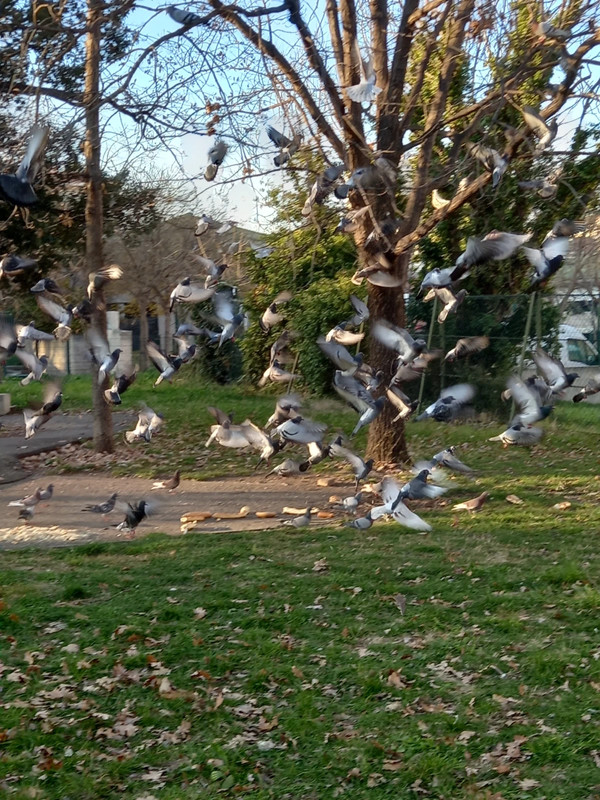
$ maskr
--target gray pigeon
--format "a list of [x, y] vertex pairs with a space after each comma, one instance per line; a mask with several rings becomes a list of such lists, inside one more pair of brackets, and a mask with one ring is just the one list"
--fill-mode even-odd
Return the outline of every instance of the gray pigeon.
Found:
[[398, 496], [400, 500], [409, 499], [413, 500], [420, 499], [434, 499], [439, 497], [447, 491], [446, 487], [439, 486], [427, 482], [430, 472], [428, 469], [423, 469], [412, 479], [403, 485]]
[[166, 9], [167, 13], [173, 20], [186, 27], [198, 25], [202, 23], [202, 18], [192, 12], [188, 12], [173, 6], [168, 6]]
[[113, 493], [108, 500], [100, 504], [92, 505], [88, 505], [81, 510], [85, 512], [98, 513], [103, 515], [103, 516], [108, 514], [113, 511], [118, 494], [117, 493]]
[[209, 182], [214, 180], [217, 174], [219, 166], [222, 164], [228, 150], [228, 146], [223, 140], [217, 140], [208, 152], [209, 163], [205, 171], [204, 176], [205, 180]]
[[355, 491], [358, 491], [358, 487], [361, 481], [365, 480], [371, 471], [374, 463], [373, 458], [366, 461], [349, 449], [344, 447], [337, 442], [333, 442], [330, 446], [330, 455], [336, 457], [340, 457], [345, 459], [349, 463], [353, 470], [355, 479]]
[[477, 159], [484, 167], [488, 172], [492, 173], [492, 185], [496, 188], [508, 166], [508, 160], [494, 149], [478, 143], [467, 142], [465, 146], [471, 156]]
[[527, 427], [519, 423], [510, 427], [497, 436], [489, 438], [489, 441], [499, 441], [503, 443], [504, 447], [511, 445], [519, 445], [527, 447], [533, 446], [539, 442], [544, 434], [544, 430], [536, 427]]
[[575, 379], [579, 377], [578, 373], [571, 373], [567, 374], [563, 365], [560, 360], [551, 356], [542, 349], [538, 347], [533, 355], [533, 359], [542, 376], [554, 394], [558, 394], [572, 385]]
[[600, 392], [600, 374], [592, 377], [585, 386], [578, 393], [573, 396], [573, 402], [578, 403], [584, 400], [588, 397]]
[[437, 401], [426, 408], [424, 412], [417, 417], [416, 421], [431, 419], [441, 422], [450, 422], [456, 419], [463, 406], [470, 402], [475, 395], [476, 391], [472, 385], [464, 383], [444, 388], [440, 393], [440, 396]]
[[25, 155], [14, 174], [0, 174], [0, 199], [4, 199], [16, 208], [25, 209], [24, 217], [28, 225], [28, 208], [36, 203], [38, 199], [33, 188], [33, 184], [43, 161], [45, 151], [49, 135], [49, 128], [43, 126], [35, 125], [32, 130]]

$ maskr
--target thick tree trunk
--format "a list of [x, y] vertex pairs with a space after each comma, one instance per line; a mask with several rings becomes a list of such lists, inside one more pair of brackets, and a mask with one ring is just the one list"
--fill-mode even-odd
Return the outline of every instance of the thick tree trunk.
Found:
[[[376, 463], [394, 464], [407, 462], [409, 458], [406, 442], [404, 425], [402, 421], [392, 422], [398, 411], [387, 401], [382, 411], [370, 426], [367, 448], [367, 457], [374, 459]], [[392, 289], [373, 286], [369, 286], [368, 306], [371, 320], [382, 319], [401, 327], [405, 327], [405, 311], [404, 296], [402, 287]], [[370, 336], [368, 363], [376, 370], [382, 370], [384, 374], [384, 387], [388, 386], [395, 371], [395, 354]], [[406, 275], [411, 254], [405, 253], [397, 258], [393, 271], [401, 275]]]
[[[100, 166], [100, 97], [99, 88], [101, 31], [103, 3], [99, 0], [88, 0], [85, 72], [85, 86], [83, 100], [85, 111], [86, 134], [84, 148], [86, 163], [86, 175], [87, 189], [85, 214], [86, 228], [86, 264], [89, 272], [97, 272], [103, 267], [103, 219], [102, 178]], [[113, 452], [113, 428], [110, 407], [104, 400], [104, 391], [108, 385], [108, 378], [99, 383], [94, 369], [93, 389], [94, 445], [96, 452]], [[92, 324], [105, 338], [107, 333], [106, 307], [103, 289], [92, 294]]]

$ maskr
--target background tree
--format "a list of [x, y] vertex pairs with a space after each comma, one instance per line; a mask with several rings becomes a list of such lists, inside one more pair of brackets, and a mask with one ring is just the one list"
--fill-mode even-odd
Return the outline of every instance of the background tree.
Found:
[[[550, 121], [579, 94], [596, 95], [596, 77], [586, 66], [600, 43], [594, 4], [570, 0], [545, 7], [546, 16], [526, 3], [433, 0], [427, 3], [409, 0], [398, 6], [381, 0], [358, 4], [351, 0], [327, 0], [326, 26], [317, 24], [305, 7], [295, 2], [252, 10], [208, 0], [209, 11], [181, 29], [182, 36], [201, 52], [216, 76], [227, 75], [227, 84], [236, 88], [225, 92], [217, 81], [208, 81], [202, 98], [206, 101], [205, 125], [219, 135], [239, 143], [239, 167], [255, 169], [257, 148], [265, 145], [251, 135], [265, 107], [285, 118], [291, 127], [300, 127], [313, 150], [320, 150], [327, 162], [343, 160], [350, 171], [371, 166], [373, 181], [350, 193], [353, 208], [368, 204], [370, 212], [355, 235], [359, 266], [369, 268], [373, 257], [364, 247], [368, 235], [387, 217], [399, 220], [396, 234], [382, 243], [392, 273], [400, 278], [396, 290], [368, 286], [371, 314], [402, 325], [405, 319], [403, 297], [414, 247], [442, 221], [476, 198], [494, 202], [491, 174], [470, 157], [464, 145], [470, 141], [488, 142], [497, 138], [496, 120], [505, 109], [533, 102], [538, 109], [551, 80], [558, 80], [540, 114]], [[388, 407], [370, 428], [369, 455], [387, 461], [406, 457], [403, 429], [390, 424], [392, 411]], [[361, 80], [357, 43], [371, 58], [380, 92], [370, 108], [351, 101], [346, 90]], [[517, 161], [533, 161], [525, 124], [519, 119], [516, 130], [500, 148], [512, 167]], [[541, 33], [533, 26], [547, 18], [569, 32], [567, 45]], [[391, 354], [371, 340], [369, 362], [391, 375]], [[433, 210], [428, 202], [433, 188], [449, 188], [450, 204]], [[182, 57], [189, 58], [188, 50], [181, 44]], [[511, 182], [510, 171], [503, 182]]]

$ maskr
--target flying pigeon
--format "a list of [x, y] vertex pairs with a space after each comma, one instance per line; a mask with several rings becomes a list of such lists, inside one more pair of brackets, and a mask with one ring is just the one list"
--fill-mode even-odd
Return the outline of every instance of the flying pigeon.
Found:
[[395, 422], [401, 419], [406, 419], [415, 411], [418, 406], [418, 401], [411, 401], [409, 397], [396, 386], [391, 386], [385, 391], [388, 399], [398, 412], [392, 421]]
[[361, 78], [359, 83], [346, 88], [346, 92], [348, 96], [353, 102], [371, 104], [375, 98], [382, 90], [381, 88], [376, 86], [376, 75], [369, 59], [363, 58], [359, 50], [356, 40], [354, 40], [353, 47], [353, 53], [354, 61], [360, 66]]
[[370, 211], [369, 206], [365, 205], [360, 208], [347, 211], [341, 216], [340, 221], [335, 231], [337, 233], [355, 233], [360, 227], [362, 218]]
[[60, 341], [66, 341], [69, 337], [71, 333], [70, 324], [72, 320], [72, 312], [69, 307], [65, 307], [54, 300], [45, 292], [40, 293], [36, 291], [35, 298], [38, 306], [42, 312], [58, 323], [57, 327], [53, 331], [55, 338]]
[[399, 365], [408, 365], [421, 353], [426, 349], [426, 345], [425, 341], [420, 339], [416, 340], [404, 329], [398, 327], [382, 319], [378, 319], [373, 325], [371, 329], [372, 336], [387, 347], [397, 352]]
[[428, 478], [431, 470], [423, 469], [416, 476], [401, 487], [398, 497], [400, 500], [409, 499], [413, 500], [422, 499], [436, 499], [446, 492], [448, 488], [429, 483]]
[[330, 165], [317, 178], [313, 184], [301, 211], [302, 216], [310, 216], [314, 204], [321, 205], [327, 197], [334, 189], [346, 168], [345, 164]]
[[451, 277], [455, 267], [450, 267], [443, 269], [436, 267], [425, 275], [421, 283], [419, 294], [423, 293], [425, 289], [434, 289], [450, 287], [453, 281]]
[[353, 316], [343, 324], [350, 327], [358, 327], [369, 319], [370, 314], [366, 303], [364, 302], [354, 295], [350, 295], [350, 301], [355, 312]]
[[268, 333], [272, 328], [281, 323], [285, 323], [285, 315], [281, 313], [280, 306], [284, 305], [292, 299], [292, 294], [288, 291], [284, 291], [279, 293], [269, 305], [260, 319], [259, 324], [264, 333]]
[[451, 422], [456, 418], [463, 406], [470, 402], [475, 395], [476, 389], [470, 384], [463, 383], [447, 387], [441, 390], [439, 399], [434, 403], [427, 407], [424, 412], [417, 417], [415, 421], [420, 421], [428, 419], [433, 419], [439, 422]]
[[41, 408], [36, 410], [29, 408], [23, 410], [25, 429], [25, 438], [29, 439], [36, 433], [39, 428], [48, 422], [51, 416], [60, 406], [62, 402], [62, 392], [53, 384], [47, 384], [44, 389], [44, 402]]
[[557, 183], [550, 176], [540, 179], [534, 179], [526, 181], [519, 181], [517, 184], [518, 188], [526, 190], [535, 190], [542, 199], [551, 200], [556, 196], [558, 189]]
[[106, 402], [113, 405], [117, 405], [121, 404], [121, 396], [135, 381], [137, 377], [137, 367], [133, 372], [128, 375], [123, 373], [116, 378], [112, 386], [104, 392]]
[[431, 199], [432, 207], [437, 210], [445, 207], [449, 205], [450, 201], [442, 196], [437, 188], [432, 191]]
[[276, 427], [276, 431], [283, 439], [292, 443], [296, 443], [309, 444], [314, 442], [321, 443], [325, 432], [327, 428], [325, 424], [315, 422], [307, 418], [297, 416], [282, 423]]
[[85, 298], [72, 308], [72, 312], [73, 318], [80, 319], [88, 323], [91, 323], [92, 312], [93, 310], [91, 302], [86, 298]]
[[113, 493], [108, 500], [100, 504], [92, 505], [88, 505], [81, 510], [85, 512], [98, 513], [104, 516], [110, 513], [113, 511], [118, 494], [117, 493]]
[[262, 388], [270, 381], [277, 383], [285, 383], [302, 378], [301, 374], [295, 374], [284, 370], [276, 359], [275, 359], [264, 372], [258, 383], [258, 387]]
[[367, 478], [373, 467], [374, 461], [370, 459], [366, 461], [349, 449], [342, 446], [338, 442], [333, 442], [330, 446], [330, 454], [331, 456], [344, 458], [351, 466], [353, 470], [355, 479], [355, 491], [358, 491], [359, 483]]
[[569, 237], [574, 234], [569, 231], [578, 232], [570, 226], [577, 225], [567, 220], [560, 220], [546, 236], [540, 249], [522, 247], [525, 256], [534, 267], [536, 271], [531, 280], [530, 289], [535, 289], [543, 284], [554, 274], [559, 270], [563, 263], [569, 247]]
[[333, 341], [328, 341], [322, 336], [317, 338], [316, 343], [322, 351], [344, 375], [353, 375], [357, 370], [362, 362], [362, 358], [360, 355], [354, 356], [342, 345]]
[[267, 477], [274, 474], [285, 478], [299, 476], [308, 470], [312, 465], [310, 460], [299, 462], [288, 458], [287, 458], [264, 476]]
[[166, 9], [167, 13], [173, 20], [186, 27], [189, 27], [202, 24], [202, 18], [193, 12], [188, 12], [173, 6], [168, 6]]
[[15, 329], [17, 337], [17, 344], [19, 348], [24, 347], [26, 340], [39, 341], [54, 341], [54, 336], [45, 332], [36, 329], [33, 321], [26, 325], [17, 325]]
[[228, 146], [223, 140], [217, 140], [208, 152], [209, 163], [205, 171], [204, 176], [205, 180], [209, 182], [214, 180], [217, 174], [219, 166], [222, 164], [228, 150]]
[[456, 313], [460, 304], [462, 303], [467, 294], [466, 290], [462, 289], [455, 294], [450, 287], [441, 287], [437, 288], [433, 287], [424, 298], [425, 302], [435, 297], [444, 305], [437, 318], [438, 324], [443, 324], [450, 313]]
[[600, 392], [600, 374], [590, 378], [586, 386], [573, 396], [573, 402], [578, 403], [584, 400], [588, 397]]
[[549, 355], [539, 346], [533, 355], [533, 359], [543, 378], [554, 394], [558, 394], [572, 385], [574, 381], [579, 376], [576, 372], [567, 374], [561, 361]]
[[167, 489], [171, 493], [179, 486], [180, 482], [180, 470], [178, 469], [170, 479], [164, 480], [160, 480], [153, 483], [152, 489]]
[[129, 443], [139, 440], [143, 440], [147, 442], [151, 441], [152, 435], [158, 433], [164, 422], [164, 416], [160, 413], [155, 412], [147, 406], [144, 406], [138, 414], [138, 420], [134, 430], [125, 432], [125, 440]]
[[549, 20], [545, 20], [534, 24], [533, 27], [534, 34], [538, 35], [542, 40], [549, 39], [559, 42], [566, 42], [572, 35], [571, 29], [562, 29], [555, 27]]
[[177, 341], [178, 349], [177, 357], [181, 359], [182, 364], [188, 363], [192, 360], [196, 353], [196, 344], [188, 344], [186, 340], [176, 336], [172, 337], [176, 343]]
[[193, 284], [190, 277], [186, 277], [171, 291], [169, 310], [171, 313], [176, 303], [200, 303], [212, 297], [215, 293], [215, 287], [206, 288], [198, 284]]
[[474, 470], [458, 459], [455, 454], [455, 447], [451, 446], [440, 452], [435, 454], [432, 458], [432, 462], [434, 466], [443, 467], [462, 474], [471, 474]]
[[114, 264], [108, 266], [97, 272], [89, 273], [88, 278], [87, 294], [89, 299], [91, 300], [94, 294], [102, 289], [111, 281], [117, 280], [121, 278], [123, 274], [122, 270], [118, 265]]
[[179, 357], [171, 357], [166, 354], [153, 342], [149, 341], [147, 344], [147, 352], [148, 356], [158, 371], [159, 375], [153, 386], [157, 387], [162, 381], [166, 380], [170, 382], [173, 376], [180, 368], [183, 362]]
[[476, 353], [488, 347], [490, 342], [489, 337], [485, 336], [480, 336], [478, 337], [467, 337], [459, 339], [456, 344], [445, 356], [445, 360], [452, 361], [458, 358], [465, 357], [474, 353]]
[[397, 482], [391, 477], [385, 477], [381, 484], [381, 494], [384, 505], [372, 508], [370, 512], [370, 516], [373, 520], [377, 520], [382, 516], [390, 516], [399, 524], [414, 530], [426, 532], [431, 530], [431, 526], [411, 511], [402, 501], [400, 497], [400, 488]]
[[358, 412], [360, 416], [352, 435], [356, 434], [360, 428], [372, 422], [378, 415], [381, 411], [385, 402], [385, 398], [374, 399], [370, 393], [355, 377], [338, 370], [334, 375], [333, 387], [342, 399]]
[[499, 441], [503, 443], [504, 447], [511, 445], [532, 446], [538, 443], [544, 435], [544, 430], [536, 427], [527, 427], [519, 423], [510, 427], [497, 436], [489, 438], [489, 441]]
[[12, 254], [3, 256], [0, 260], [0, 279], [4, 276], [9, 278], [23, 274], [26, 270], [37, 266], [37, 262], [35, 259], [25, 258]]
[[465, 146], [471, 156], [479, 160], [486, 170], [492, 173], [492, 185], [496, 188], [508, 166], [508, 160], [495, 150], [478, 143], [467, 142]]
[[268, 137], [280, 150], [278, 155], [274, 157], [274, 162], [275, 166], [280, 167], [287, 163], [292, 156], [296, 153], [300, 146], [302, 140], [300, 135], [294, 132], [291, 140], [271, 126], [267, 126], [267, 133]]
[[48, 364], [48, 358], [44, 355], [37, 358], [35, 354], [30, 353], [22, 348], [17, 348], [15, 354], [29, 371], [28, 375], [19, 382], [24, 386], [35, 380], [39, 381], [46, 371]]
[[98, 367], [98, 381], [101, 385], [114, 369], [119, 359], [122, 350], [118, 347], [111, 352], [106, 338], [96, 327], [89, 327], [86, 333], [87, 338], [90, 345], [90, 351], [94, 362]]
[[540, 154], [550, 145], [557, 135], [558, 129], [558, 122], [554, 119], [549, 123], [544, 119], [540, 115], [533, 107], [527, 105], [522, 108], [521, 112], [527, 126], [532, 130], [539, 140], [537, 145], [534, 151], [534, 155]]
[[540, 406], [539, 401], [539, 395], [526, 383], [521, 379], [513, 375], [507, 382], [510, 394], [517, 408], [517, 413], [510, 425], [515, 425], [519, 423], [527, 427], [545, 418], [552, 410], [552, 406]]
[[355, 332], [347, 331], [346, 328], [347, 323], [342, 322], [335, 326], [327, 333], [325, 338], [327, 342], [334, 341], [345, 346], [352, 346], [360, 343], [364, 337], [364, 332]]
[[495, 231], [491, 231], [482, 240], [475, 237], [469, 237], [465, 252], [459, 256], [455, 263], [455, 267], [451, 275], [451, 280], [455, 281], [468, 276], [472, 267], [493, 260], [503, 260], [510, 257], [520, 247], [531, 238], [532, 234], [517, 234]]
[[150, 509], [149, 503], [143, 499], [136, 503], [127, 503], [125, 513], [125, 518], [123, 522], [116, 526], [117, 529], [123, 531], [129, 531], [132, 539], [135, 535], [136, 529], [143, 520], [148, 516]]
[[297, 418], [302, 407], [302, 403], [301, 398], [297, 395], [286, 395], [279, 398], [276, 403], [275, 411], [267, 421], [265, 427], [268, 428], [279, 425], [289, 419]]
[[58, 295], [62, 295], [63, 293], [58, 284], [51, 278], [46, 277], [39, 280], [30, 290], [31, 292], [36, 293], [47, 292]]
[[0, 199], [4, 199], [16, 208], [25, 209], [24, 216], [27, 225], [28, 223], [28, 208], [36, 203], [38, 198], [33, 188], [33, 184], [42, 163], [49, 135], [49, 128], [36, 125], [32, 131], [25, 155], [15, 174], [0, 174]]

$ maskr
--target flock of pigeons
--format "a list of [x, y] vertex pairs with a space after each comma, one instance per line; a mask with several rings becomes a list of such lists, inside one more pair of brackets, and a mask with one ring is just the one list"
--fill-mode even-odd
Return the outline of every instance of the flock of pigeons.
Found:
[[[449, 352], [429, 351], [424, 340], [382, 318], [370, 321], [370, 334], [391, 353], [395, 370], [391, 380], [367, 364], [360, 353], [351, 353], [348, 348], [361, 345], [370, 314], [365, 302], [351, 295], [352, 314], [317, 339], [317, 345], [334, 366], [333, 389], [359, 416], [349, 438], [374, 421], [389, 401], [397, 412], [395, 420], [406, 420], [417, 411], [418, 402], [408, 395], [407, 384], [421, 377], [432, 360], [443, 357], [449, 361], [472, 356], [490, 344], [485, 336], [461, 338]], [[303, 416], [301, 398], [288, 389], [301, 376], [285, 368], [295, 360], [290, 349], [296, 334], [285, 328], [270, 346], [269, 364], [258, 384], [289, 384], [263, 429], [248, 419], [239, 424], [218, 408], [207, 409], [215, 417], [206, 446], [216, 443], [227, 448], [252, 448], [260, 454], [258, 462], [270, 465], [271, 459], [292, 444], [308, 448], [305, 459], [286, 458], [266, 473], [287, 477], [303, 474], [326, 457], [344, 458], [353, 469], [355, 494], [341, 501], [344, 508], [354, 514], [364, 498], [359, 488], [374, 466], [350, 449], [341, 435], [326, 443], [326, 426]], [[29, 371], [22, 384], [41, 379], [48, 366], [48, 357], [33, 355], [27, 341], [67, 340], [73, 318], [83, 321], [91, 358], [101, 383], [113, 376], [105, 394], [106, 402], [116, 406], [136, 378], [136, 371], [117, 374], [120, 349], [110, 350], [105, 333], [94, 326], [92, 315], [93, 294], [122, 275], [120, 267], [113, 265], [90, 275], [86, 296], [75, 307], [61, 302], [61, 289], [51, 278], [44, 278], [31, 287], [40, 310], [56, 324], [51, 334], [36, 329], [33, 323], [0, 327], [0, 364], [15, 354]], [[365, 280], [380, 287], [400, 288], [402, 279], [392, 270], [394, 241], [401, 215], [374, 219], [366, 197], [370, 192], [387, 193], [394, 209], [398, 168], [381, 155], [368, 166], [348, 172], [345, 164], [333, 164], [325, 168], [311, 187], [301, 213], [307, 217], [333, 193], [339, 199], [362, 197], [365, 204], [343, 213], [337, 230], [352, 235], [369, 213], [374, 227], [364, 244], [367, 259], [351, 278], [357, 286]], [[482, 238], [471, 237], [453, 266], [431, 270], [421, 282], [420, 293], [440, 303], [439, 325], [458, 310], [467, 292], [457, 287], [472, 271], [493, 261], [508, 259], [520, 249], [535, 269], [529, 285], [532, 291], [544, 285], [562, 265], [572, 237], [582, 230], [581, 224], [564, 219], [557, 222], [538, 248], [526, 246], [532, 235], [492, 231]], [[205, 338], [217, 350], [250, 324], [236, 289], [222, 282], [227, 265], [193, 254], [204, 275], [183, 278], [171, 292], [170, 307], [212, 303], [212, 312], [200, 311], [210, 326], [199, 327], [188, 320], [176, 331], [177, 354], [168, 354], [151, 341], [146, 352], [159, 373], [154, 386], [170, 380], [196, 356], [196, 337]], [[513, 376], [508, 379], [506, 396], [512, 398], [517, 413], [508, 428], [493, 439], [506, 445], [532, 446], [541, 440], [543, 429], [534, 425], [549, 415], [555, 399], [579, 376], [567, 373], [560, 361], [538, 347], [533, 358], [539, 374], [526, 380]], [[349, 524], [363, 530], [384, 515], [412, 529], [429, 530], [430, 526], [407, 507], [405, 501], [439, 497], [448, 488], [430, 481], [444, 468], [470, 474], [449, 447], [415, 468], [415, 477], [402, 486], [387, 475], [378, 487], [383, 502]], [[37, 201], [33, 185], [43, 158], [49, 130], [35, 126], [22, 163], [14, 174], [0, 174], [0, 198], [9, 201], [28, 223], [28, 208]], [[453, 421], [460, 418], [475, 396], [476, 387], [466, 383], [447, 387], [415, 420]], [[62, 393], [58, 385], [47, 382], [42, 406], [24, 410], [25, 437], [32, 437], [62, 404]], [[536, 138], [534, 154], [542, 153], [557, 137], [557, 121], [547, 122], [535, 108], [524, 106], [522, 112], [526, 132]], [[491, 174], [495, 187], [510, 165], [507, 157], [477, 141], [466, 144], [467, 153]], [[357, 53], [361, 66], [361, 82], [345, 89], [352, 102], [370, 104], [380, 91], [370, 62]], [[277, 150], [274, 165], [284, 168], [301, 147], [303, 137], [295, 130], [288, 136], [269, 125], [266, 133]], [[125, 433], [127, 442], [150, 441], [164, 424], [163, 416], [144, 405], [134, 430]], [[277, 326], [285, 326], [285, 305], [293, 298], [290, 292], [281, 292], [270, 302], [259, 322], [266, 336]], [[21, 275], [37, 265], [35, 260], [7, 254], [0, 262], [0, 278]], [[228, 144], [218, 138], [209, 152], [204, 179], [213, 181], [228, 152]], [[560, 171], [539, 180], [520, 183], [521, 188], [536, 191], [545, 199], [555, 197]], [[123, 528], [133, 531], [146, 515], [150, 505], [144, 500], [127, 506]], [[209, 228], [225, 233], [233, 223], [219, 223], [202, 214], [195, 232], [198, 242]], [[564, 42], [569, 34], [544, 21], [536, 26], [536, 36]], [[170, 5], [166, 12], [183, 27], [199, 24], [201, 18]], [[600, 374], [575, 395], [576, 402], [600, 391]], [[41, 490], [21, 502], [25, 520], [39, 500], [48, 499]], [[104, 503], [84, 510], [105, 514], [115, 508], [115, 494]], [[437, 209], [450, 203], [435, 189], [430, 202]], [[485, 500], [484, 494], [469, 504], [456, 506], [477, 510]], [[258, 259], [270, 254], [270, 248], [251, 245]], [[293, 523], [300, 526], [310, 522], [309, 509]], [[519, 132], [509, 129], [508, 139]]]

